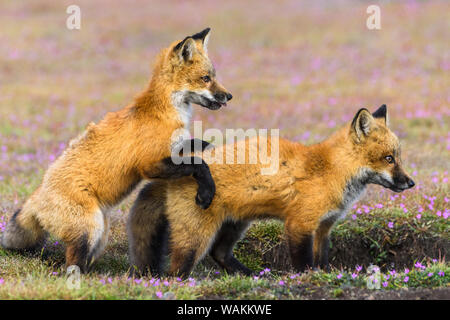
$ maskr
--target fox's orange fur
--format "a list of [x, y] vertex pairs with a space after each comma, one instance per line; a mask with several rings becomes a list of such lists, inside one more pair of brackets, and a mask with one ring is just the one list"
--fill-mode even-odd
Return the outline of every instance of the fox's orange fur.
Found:
[[[170, 273], [187, 274], [211, 247], [211, 254], [221, 265], [231, 271], [239, 270], [245, 272], [249, 271], [232, 256], [232, 248], [251, 220], [270, 217], [284, 220], [293, 266], [300, 270], [313, 266], [313, 253], [315, 265], [327, 266], [328, 236], [332, 226], [358, 198], [368, 183], [377, 183], [398, 191], [408, 188], [414, 184], [402, 169], [399, 151], [399, 141], [386, 125], [387, 115], [385, 105], [372, 115], [365, 109], [360, 110], [352, 123], [346, 126], [321, 143], [309, 146], [280, 139], [279, 146], [279, 171], [273, 175], [261, 175], [261, 165], [243, 164], [209, 164], [217, 189], [215, 198], [210, 208], [203, 212], [194, 205], [192, 198], [195, 191], [195, 183], [189, 178], [151, 183], [143, 189], [131, 211], [128, 224], [131, 262], [140, 272], [148, 268], [153, 272], [160, 272], [159, 257], [151, 252], [155, 246], [155, 241], [159, 241], [158, 247], [162, 248], [164, 244], [159, 232], [169, 231]], [[234, 149], [244, 142], [248, 153], [249, 144], [247, 140], [235, 144]], [[392, 156], [395, 162], [389, 164], [387, 156]], [[257, 143], [268, 143], [264, 140]]]
[[[170, 156], [171, 135], [175, 130], [186, 127], [189, 122], [191, 103], [199, 103], [188, 99], [203, 99], [200, 104], [211, 109], [218, 109], [231, 96], [215, 79], [215, 72], [206, 52], [206, 44], [209, 34], [209, 28], [203, 32], [173, 43], [159, 54], [156, 60], [152, 77], [146, 89], [129, 105], [120, 111], [108, 113], [98, 124], [91, 123], [83, 134], [73, 140], [65, 151], [49, 168], [45, 174], [41, 185], [28, 199], [21, 210], [12, 217], [0, 243], [6, 248], [20, 249], [33, 247], [45, 238], [47, 231], [62, 240], [67, 244], [66, 265], [78, 264], [84, 270], [86, 260], [93, 261], [101, 252], [106, 243], [109, 226], [108, 210], [127, 196], [142, 179], [151, 179], [159, 176], [162, 159]], [[201, 78], [206, 75], [211, 76], [208, 82]], [[214, 99], [218, 93], [220, 102]], [[204, 99], [199, 94], [208, 95]]]

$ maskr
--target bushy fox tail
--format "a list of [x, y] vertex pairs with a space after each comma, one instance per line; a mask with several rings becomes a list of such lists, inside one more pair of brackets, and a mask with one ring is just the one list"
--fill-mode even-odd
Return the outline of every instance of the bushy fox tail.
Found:
[[42, 245], [45, 239], [45, 233], [34, 216], [30, 214], [26, 214], [26, 212], [22, 210], [17, 210], [7, 224], [4, 232], [0, 240], [1, 246], [6, 249], [35, 249]]

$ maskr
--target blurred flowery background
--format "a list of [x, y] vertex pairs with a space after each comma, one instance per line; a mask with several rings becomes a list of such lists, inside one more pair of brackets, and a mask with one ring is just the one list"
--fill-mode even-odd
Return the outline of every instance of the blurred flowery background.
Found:
[[[49, 242], [41, 255], [20, 255], [0, 250], [0, 298], [26, 297], [83, 298], [97, 297], [194, 298], [208, 297], [249, 298], [309, 298], [302, 286], [314, 286], [318, 280], [325, 282], [330, 290], [322, 292], [325, 297], [353, 297], [353, 290], [341, 286], [363, 287], [364, 281], [357, 282], [362, 265], [378, 264], [386, 275], [401, 274], [383, 281], [383, 288], [415, 287], [420, 288], [439, 287], [448, 295], [449, 268], [444, 256], [450, 252], [448, 175], [450, 159], [450, 72], [450, 7], [447, 1], [305, 1], [291, 0], [269, 1], [180, 1], [129, 1], [83, 0], [59, 1], [41, 0], [23, 1], [3, 0], [0, 4], [0, 233], [9, 218], [39, 184], [47, 166], [59, 156], [71, 139], [81, 132], [89, 122], [101, 119], [105, 113], [123, 108], [144, 88], [150, 76], [150, 65], [158, 51], [173, 41], [210, 27], [209, 55], [215, 66], [220, 80], [235, 96], [228, 107], [214, 112], [195, 106], [195, 120], [203, 120], [203, 128], [279, 128], [281, 136], [308, 144], [320, 141], [349, 120], [360, 107], [374, 110], [383, 103], [388, 105], [392, 127], [401, 139], [404, 164], [418, 184], [414, 189], [398, 195], [374, 185], [333, 233], [332, 262], [335, 267], [330, 274], [320, 272], [308, 275], [288, 274], [289, 264], [282, 238], [282, 225], [276, 222], [256, 223], [236, 249], [237, 255], [261, 274], [254, 278], [223, 276], [214, 265], [206, 263], [199, 267], [191, 281], [185, 282], [174, 279], [127, 279], [126, 237], [124, 227], [129, 206], [134, 196], [114, 210], [111, 240], [104, 257], [97, 264], [94, 274], [87, 277], [81, 291], [64, 290], [62, 243]], [[66, 29], [66, 7], [76, 3], [81, 9], [81, 30]], [[371, 3], [381, 7], [381, 30], [368, 30], [366, 8]], [[391, 290], [382, 290], [376, 294], [393, 294]], [[360, 291], [354, 297], [365, 298]]]

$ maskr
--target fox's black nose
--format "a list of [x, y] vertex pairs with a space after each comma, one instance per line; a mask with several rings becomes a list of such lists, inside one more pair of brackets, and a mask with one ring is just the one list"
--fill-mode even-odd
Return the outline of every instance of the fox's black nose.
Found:
[[408, 187], [411, 188], [415, 186], [415, 182], [411, 179], [409, 179], [408, 182]]
[[231, 100], [232, 96], [230, 93], [220, 92], [218, 94], [217, 92], [214, 96], [215, 99], [220, 102], [223, 103], [228, 102], [226, 101]]

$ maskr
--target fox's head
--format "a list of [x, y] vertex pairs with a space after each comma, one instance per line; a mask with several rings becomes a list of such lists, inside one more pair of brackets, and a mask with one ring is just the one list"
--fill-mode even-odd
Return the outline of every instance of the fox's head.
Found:
[[367, 169], [367, 182], [381, 185], [396, 192], [400, 192], [413, 187], [416, 183], [407, 175], [402, 166], [400, 143], [398, 137], [388, 128], [388, 114], [386, 105], [382, 105], [379, 109], [372, 114], [365, 108], [359, 110], [352, 121], [350, 128], [350, 135], [357, 157], [361, 160], [363, 168]]
[[169, 49], [168, 56], [168, 63], [166, 75], [170, 77], [170, 83], [173, 88], [172, 97], [177, 103], [192, 103], [200, 105], [209, 109], [216, 110], [225, 105], [233, 96], [216, 80], [216, 71], [207, 54], [207, 46], [210, 33], [210, 28], [207, 29], [188, 37], [179, 42], [175, 42]]

